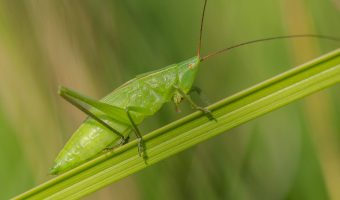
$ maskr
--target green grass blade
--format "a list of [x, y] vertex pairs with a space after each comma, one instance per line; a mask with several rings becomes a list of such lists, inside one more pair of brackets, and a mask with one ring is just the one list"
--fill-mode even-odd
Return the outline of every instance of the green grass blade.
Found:
[[79, 198], [95, 191], [155, 163], [226, 131], [230, 129], [285, 105], [312, 93], [340, 82], [340, 48], [332, 52], [270, 79], [209, 106], [218, 122], [210, 121], [199, 112], [194, 113], [152, 132], [144, 137], [148, 159], [146, 164], [138, 154], [136, 140], [117, 149], [113, 152], [107, 153], [75, 169], [70, 171], [34, 188], [19, 196], [14, 199], [41, 199], [45, 198], [56, 199], [72, 199]]

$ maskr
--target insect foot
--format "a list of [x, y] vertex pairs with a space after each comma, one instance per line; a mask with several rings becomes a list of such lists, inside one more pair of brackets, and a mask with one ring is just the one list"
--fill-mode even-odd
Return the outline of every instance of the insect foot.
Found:
[[122, 137], [120, 143], [118, 144], [122, 145], [127, 144], [129, 141], [130, 137], [128, 136], [126, 137]]
[[144, 143], [142, 138], [138, 138], [138, 150], [139, 156], [143, 158], [143, 159], [147, 159], [145, 158], [147, 157], [145, 152]]
[[197, 109], [203, 112], [209, 120], [213, 120], [217, 122], [217, 119], [215, 118], [210, 110], [206, 108], [201, 107], [197, 107]]
[[107, 147], [103, 149], [103, 153], [106, 153], [114, 150], [114, 147]]

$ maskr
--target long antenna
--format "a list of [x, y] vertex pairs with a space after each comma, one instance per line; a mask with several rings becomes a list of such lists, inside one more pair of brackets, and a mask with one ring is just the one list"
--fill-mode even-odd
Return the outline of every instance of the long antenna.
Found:
[[[202, 62], [209, 58], [222, 53], [238, 47], [243, 46], [250, 44], [257, 43], [265, 41], [275, 40], [280, 39], [299, 38], [305, 37], [316, 38], [325, 39], [340, 42], [340, 38], [332, 37], [332, 36], [313, 34], [302, 34], [298, 35], [294, 35], [280, 36], [265, 38], [249, 41], [237, 44], [220, 50], [209, 54], [201, 58], [200, 57], [200, 62]], [[200, 52], [199, 50], [198, 52]]]
[[203, 27], [204, 21], [204, 17], [206, 8], [207, 0], [205, 0], [201, 19], [200, 31], [200, 35], [199, 40], [197, 54], [198, 52], [198, 58], [201, 58], [200, 52], [201, 48], [202, 38]]

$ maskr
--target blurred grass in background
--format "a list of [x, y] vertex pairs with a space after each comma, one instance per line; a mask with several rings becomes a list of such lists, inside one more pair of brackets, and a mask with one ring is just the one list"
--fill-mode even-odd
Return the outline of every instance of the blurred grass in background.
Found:
[[[47, 173], [55, 157], [72, 133], [86, 116], [57, 96], [57, 86], [63, 84], [95, 98], [100, 98], [137, 74], [157, 69], [193, 56], [196, 52], [200, 17], [203, 1], [139, 1], [135, 0], [117, 1], [34, 1], [0, 0], [0, 199], [9, 198], [51, 178]], [[340, 199], [340, 173], [340, 88], [339, 84], [331, 89], [319, 93], [260, 118], [160, 163], [87, 197], [87, 199], [278, 199]], [[257, 1], [235, 0], [208, 1], [204, 33], [203, 54], [243, 41], [272, 36], [307, 33], [319, 33], [340, 37], [340, 6], [338, 0], [263, 0]], [[258, 44], [237, 49], [203, 63], [196, 85], [200, 86], [212, 102], [250, 86], [338, 47], [334, 42], [311, 39], [297, 39]], [[175, 113], [172, 105], [167, 105], [155, 116], [147, 120], [142, 127], [143, 132], [147, 132], [187, 114], [190, 110], [184, 102], [182, 114]]]

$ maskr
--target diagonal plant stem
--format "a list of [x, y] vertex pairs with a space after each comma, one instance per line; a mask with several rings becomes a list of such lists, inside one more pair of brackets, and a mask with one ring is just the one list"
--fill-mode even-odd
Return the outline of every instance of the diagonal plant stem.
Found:
[[196, 112], [150, 133], [144, 136], [146, 151], [148, 156], [147, 163], [138, 155], [137, 146], [137, 141], [133, 141], [111, 152], [109, 152], [89, 162], [36, 187], [14, 198], [15, 199], [74, 199], [79, 198], [95, 191], [138, 171], [208, 139], [246, 122], [308, 95], [327, 87], [340, 83], [340, 48], [334, 51], [307, 63], [272, 78], [252, 87], [220, 101], [208, 107], [212, 112], [217, 121], [212, 120], [210, 121], [200, 112]]

